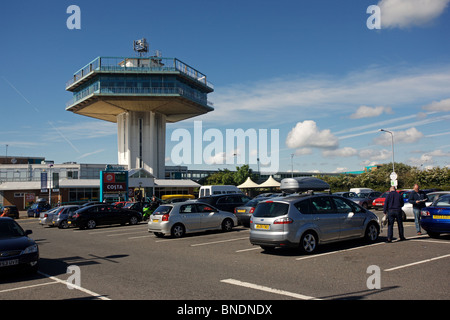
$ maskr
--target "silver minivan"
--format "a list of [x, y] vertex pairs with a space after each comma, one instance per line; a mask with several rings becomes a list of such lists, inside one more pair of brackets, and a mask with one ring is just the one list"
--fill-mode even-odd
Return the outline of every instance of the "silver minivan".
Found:
[[319, 244], [327, 243], [356, 238], [365, 238], [370, 242], [375, 242], [378, 238], [380, 228], [378, 216], [350, 200], [342, 197], [326, 194], [302, 194], [283, 198], [263, 201], [258, 204], [251, 218], [250, 225], [250, 242], [255, 245], [260, 245], [263, 249], [268, 250], [278, 247], [294, 247], [299, 248], [305, 253], [311, 253], [315, 252]]

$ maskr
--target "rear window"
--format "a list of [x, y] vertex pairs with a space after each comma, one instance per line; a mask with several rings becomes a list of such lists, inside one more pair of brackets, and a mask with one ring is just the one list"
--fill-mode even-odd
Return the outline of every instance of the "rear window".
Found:
[[153, 213], [155, 215], [163, 215], [169, 213], [171, 212], [169, 211], [171, 211], [173, 207], [172, 206], [168, 206], [162, 205], [158, 207]]
[[288, 212], [289, 205], [284, 203], [274, 202], [262, 202], [257, 205], [255, 212], [253, 214], [254, 217], [276, 217], [286, 215]]

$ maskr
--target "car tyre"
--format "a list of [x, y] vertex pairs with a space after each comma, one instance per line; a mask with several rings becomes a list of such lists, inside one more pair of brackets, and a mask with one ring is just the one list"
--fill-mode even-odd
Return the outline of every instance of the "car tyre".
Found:
[[130, 226], [131, 225], [135, 225], [138, 224], [138, 218], [136, 216], [132, 216], [129, 221]]
[[87, 221], [86, 226], [89, 229], [94, 229], [96, 226], [97, 225], [95, 220], [91, 219]]
[[184, 226], [180, 224], [177, 224], [173, 226], [171, 230], [171, 236], [175, 238], [180, 238], [184, 236], [185, 234], [185, 230]]
[[62, 220], [58, 227], [58, 228], [62, 229], [66, 229], [70, 227], [69, 226], [67, 220]]
[[223, 219], [222, 225], [222, 229], [224, 232], [228, 232], [231, 231], [234, 225], [232, 220], [230, 219], [225, 219], [224, 221]]
[[318, 244], [318, 237], [316, 233], [312, 231], [306, 231], [302, 236], [300, 242], [300, 248], [301, 252], [307, 254], [311, 254], [315, 252], [317, 248]]
[[440, 237], [440, 233], [436, 232], [431, 232], [427, 231], [427, 235], [428, 233], [429, 237], [434, 238], [435, 238], [435, 239]]
[[370, 223], [367, 227], [365, 233], [365, 240], [370, 243], [375, 243], [373, 242], [377, 241], [379, 234], [379, 229], [375, 223]]

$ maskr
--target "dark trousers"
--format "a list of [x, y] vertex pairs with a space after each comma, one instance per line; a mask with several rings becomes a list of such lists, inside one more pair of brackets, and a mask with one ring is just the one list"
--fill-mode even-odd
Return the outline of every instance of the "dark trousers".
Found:
[[393, 226], [396, 219], [398, 221], [397, 222], [399, 234], [400, 239], [404, 238], [404, 231], [402, 218], [402, 214], [401, 210], [389, 210], [388, 213], [388, 234], [387, 236], [388, 240], [392, 240], [393, 234]]

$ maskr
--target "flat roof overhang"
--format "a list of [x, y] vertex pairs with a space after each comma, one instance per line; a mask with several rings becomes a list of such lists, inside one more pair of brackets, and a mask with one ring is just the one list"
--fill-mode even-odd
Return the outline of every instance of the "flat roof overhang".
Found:
[[197, 103], [178, 94], [168, 95], [135, 96], [131, 95], [120, 95], [116, 94], [112, 95], [98, 93], [94, 93], [66, 108], [66, 110], [82, 115], [98, 119], [116, 123], [118, 114], [130, 111], [143, 112], [154, 112], [166, 115], [166, 122], [171, 123], [180, 121], [204, 114], [214, 110], [214, 108]]

